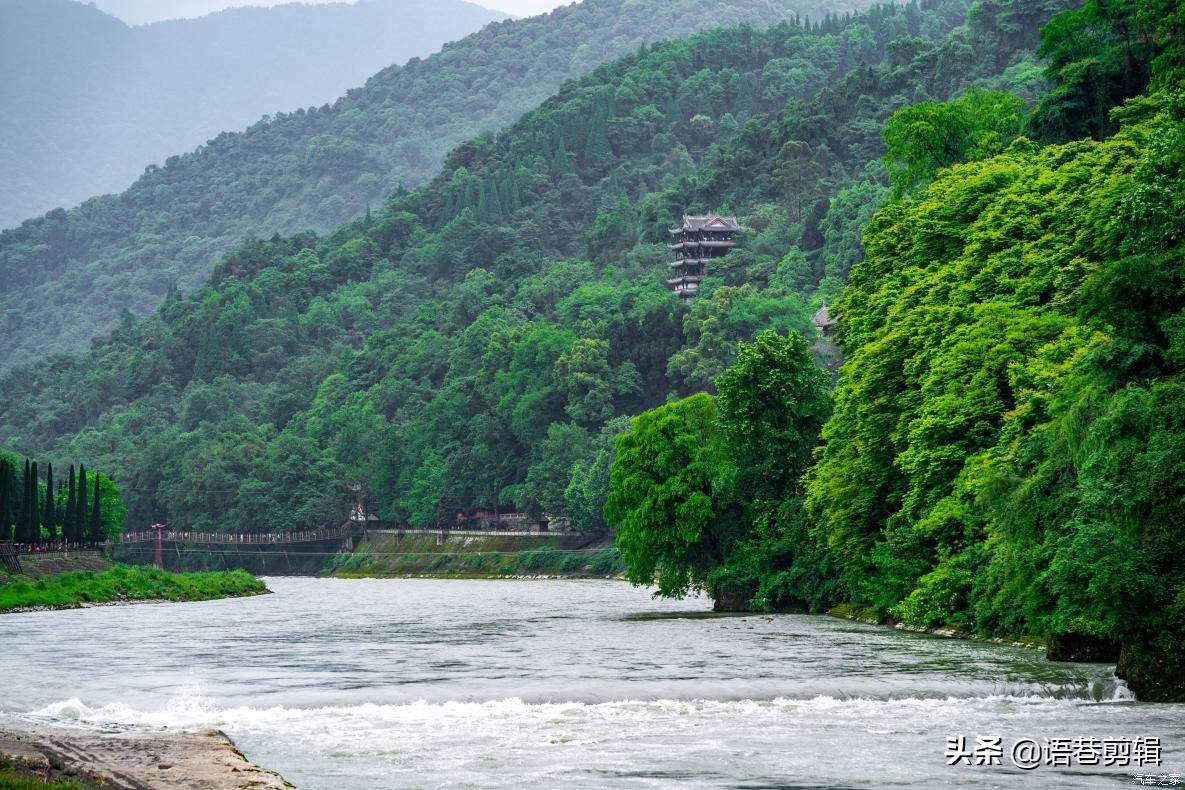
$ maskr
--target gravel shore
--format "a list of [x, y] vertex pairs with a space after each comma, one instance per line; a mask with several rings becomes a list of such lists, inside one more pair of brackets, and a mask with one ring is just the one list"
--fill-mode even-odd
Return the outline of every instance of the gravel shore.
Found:
[[85, 785], [132, 790], [164, 788], [183, 790], [280, 790], [293, 787], [275, 773], [259, 767], [248, 761], [227, 736], [217, 730], [189, 733], [128, 730], [105, 732], [44, 725], [13, 718], [0, 718], [0, 755], [16, 768], [42, 779], [72, 778]]

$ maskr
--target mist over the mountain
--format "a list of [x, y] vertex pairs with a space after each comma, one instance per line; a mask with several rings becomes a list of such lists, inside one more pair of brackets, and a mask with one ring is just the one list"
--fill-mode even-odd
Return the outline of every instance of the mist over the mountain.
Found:
[[[131, 25], [141, 25], [171, 19], [193, 18], [232, 7], [249, 6], [268, 7], [298, 2], [306, 4], [355, 3], [359, 0], [93, 0], [93, 4], [108, 14], [118, 17]], [[518, 16], [527, 16], [546, 12], [566, 3], [562, 0], [483, 0], [479, 5]]]
[[144, 25], [167, 20], [196, 18], [230, 8], [247, 6], [256, 7], [270, 7], [287, 4], [320, 5], [332, 3], [345, 4], [355, 4], [357, 0], [86, 0], [77, 0], [85, 4], [93, 5], [109, 15], [117, 17], [130, 25]]
[[429, 5], [409, 0], [366, 0], [357, 4], [309, 5], [230, 9], [198, 19], [169, 22], [134, 28], [96, 8], [67, 0], [8, 0], [0, 6], [0, 144], [0, 228], [51, 209], [72, 206], [90, 196], [124, 189], [151, 164], [159, 164], [169, 155], [189, 150], [223, 131], [241, 129], [268, 113], [324, 104], [385, 66], [428, 54], [504, 15], [460, 0], [447, 0]]

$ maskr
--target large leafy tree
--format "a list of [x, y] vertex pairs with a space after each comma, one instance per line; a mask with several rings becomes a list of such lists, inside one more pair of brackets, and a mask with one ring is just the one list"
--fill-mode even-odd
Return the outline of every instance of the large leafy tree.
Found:
[[733, 481], [737, 500], [743, 503], [749, 529], [745, 540], [734, 547], [721, 565], [709, 576], [709, 586], [716, 595], [718, 608], [822, 609], [837, 601], [834, 570], [823, 547], [809, 534], [801, 505], [801, 477], [809, 467], [820, 430], [830, 411], [829, 375], [815, 364], [807, 341], [796, 332], [784, 336], [766, 330], [752, 342], [739, 344], [737, 363], [717, 381], [720, 432], [734, 472]]
[[1110, 113], [1113, 108], [1144, 90], [1151, 78], [1153, 61], [1163, 42], [1158, 41], [1158, 28], [1168, 20], [1166, 7], [1140, 0], [1087, 0], [1081, 7], [1055, 16], [1041, 31], [1042, 43], [1039, 51], [1046, 63], [1046, 77], [1053, 87], [1041, 100], [1029, 124], [1029, 130], [1036, 137], [1051, 142], [1090, 137], [1101, 140], [1119, 128]]
[[1009, 93], [972, 89], [960, 99], [945, 103], [924, 102], [898, 111], [891, 117], [884, 130], [887, 152], [884, 157], [896, 197], [914, 193], [929, 184], [938, 170], [958, 163], [984, 158], [998, 153], [1019, 134], [1023, 119], [1024, 101]]
[[750, 343], [740, 343], [736, 364], [717, 380], [720, 430], [728, 453], [736, 469], [736, 486], [756, 511], [796, 493], [801, 476], [809, 466], [820, 430], [830, 412], [829, 375], [814, 363], [808, 343], [797, 331], [784, 335], [768, 329]]
[[715, 400], [703, 393], [659, 407], [634, 418], [628, 431], [617, 440], [617, 453], [611, 469], [612, 490], [605, 507], [606, 520], [618, 530], [617, 543], [627, 564], [627, 578], [636, 585], [657, 584], [657, 595], [679, 598], [706, 581], [709, 571], [721, 562], [733, 537], [721, 526], [728, 504], [721, 499], [721, 490], [727, 487], [731, 470], [719, 441]]

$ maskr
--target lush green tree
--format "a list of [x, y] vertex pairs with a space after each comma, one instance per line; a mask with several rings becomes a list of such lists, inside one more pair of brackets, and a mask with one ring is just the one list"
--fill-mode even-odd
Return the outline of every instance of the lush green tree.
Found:
[[76, 501], [77, 497], [74, 465], [71, 464], [69, 469], [68, 488], [67, 498], [62, 525], [63, 539], [70, 544], [78, 541], [78, 536], [76, 530]]
[[1151, 78], [1152, 62], [1158, 52], [1157, 21], [1164, 18], [1164, 11], [1139, 0], [1086, 0], [1081, 7], [1057, 15], [1041, 30], [1042, 40], [1039, 52], [1046, 62], [1046, 77], [1053, 87], [1040, 101], [1029, 123], [1029, 129], [1034, 136], [1050, 142], [1058, 142], [1090, 136], [1100, 140], [1117, 130], [1117, 125], [1110, 115], [1113, 108], [1144, 90]]
[[47, 540], [52, 543], [58, 539], [57, 528], [57, 514], [55, 506], [55, 498], [52, 463], [47, 461], [46, 478], [46, 491], [44, 507], [41, 523], [46, 533]]
[[26, 492], [23, 506], [24, 520], [23, 535], [25, 543], [30, 544], [40, 543], [40, 526], [41, 511], [39, 499], [38, 465], [36, 461], [30, 461], [27, 468], [25, 483]]
[[407, 522], [413, 526], [422, 528], [435, 526], [442, 515], [441, 508], [445, 492], [446, 480], [444, 458], [439, 450], [429, 450], [416, 472], [408, 492], [399, 504], [407, 513]]
[[632, 419], [629, 430], [617, 440], [616, 455], [611, 468], [612, 491], [605, 506], [606, 521], [617, 529], [617, 544], [627, 564], [627, 579], [638, 585], [656, 584], [658, 596], [680, 597], [705, 583], [709, 572], [722, 561], [726, 548], [734, 538], [727, 528], [722, 529], [728, 503], [720, 501], [722, 487], [727, 488], [731, 471], [719, 440], [715, 400], [710, 395], [700, 394], [662, 406]]
[[531, 464], [525, 481], [509, 492], [511, 500], [518, 509], [534, 514], [548, 513], [557, 514], [565, 511], [565, 491], [571, 480], [573, 467], [592, 454], [594, 445], [592, 436], [581, 426], [570, 423], [555, 422], [548, 426], [547, 435], [534, 451], [536, 460]]
[[89, 515], [88, 536], [91, 543], [101, 543], [104, 537], [102, 525], [101, 504], [101, 491], [100, 480], [97, 472], [92, 475], [94, 482], [93, 500]]
[[11, 539], [11, 530], [13, 517], [12, 498], [10, 491], [12, 487], [13, 474], [8, 459], [0, 457], [0, 541], [6, 541]]
[[79, 464], [79, 470], [78, 485], [75, 503], [75, 518], [72, 530], [73, 534], [78, 542], [86, 542], [88, 538], [88, 525], [87, 506], [88, 488], [87, 475], [85, 465]]
[[573, 528], [585, 532], [598, 532], [608, 528], [604, 515], [604, 507], [611, 491], [611, 466], [616, 454], [616, 439], [629, 429], [629, 418], [619, 416], [610, 421], [602, 428], [596, 443], [599, 447], [594, 456], [576, 462], [570, 472], [570, 480], [564, 492], [565, 509]]
[[1013, 94], [972, 89], [959, 99], [944, 103], [924, 102], [896, 111], [883, 130], [887, 151], [884, 157], [895, 197], [914, 194], [929, 183], [940, 169], [962, 162], [985, 158], [1001, 152], [1019, 134], [1024, 118], [1024, 102]]
[[748, 536], [732, 548], [707, 579], [720, 608], [824, 609], [838, 600], [834, 570], [824, 549], [810, 534], [801, 503], [801, 477], [809, 467], [821, 428], [830, 411], [829, 375], [814, 363], [809, 345], [797, 332], [784, 336], [768, 330], [749, 343], [740, 343], [736, 364], [718, 380], [719, 426], [723, 445], [733, 467], [732, 483], [750, 526]]
[[753, 337], [760, 329], [771, 328], [783, 331], [806, 330], [809, 325], [809, 314], [802, 299], [796, 295], [770, 296], [760, 293], [751, 284], [737, 287], [725, 286], [696, 301], [684, 319], [684, 329], [688, 345], [671, 357], [668, 368], [670, 374], [683, 380], [687, 390], [713, 390], [716, 381], [734, 362], [738, 342]]
[[783, 335], [768, 329], [750, 343], [740, 343], [736, 364], [717, 380], [719, 425], [725, 448], [736, 468], [735, 485], [756, 513], [795, 493], [799, 480], [809, 467], [819, 433], [830, 412], [829, 375], [815, 364], [808, 344], [800, 334], [793, 332]]

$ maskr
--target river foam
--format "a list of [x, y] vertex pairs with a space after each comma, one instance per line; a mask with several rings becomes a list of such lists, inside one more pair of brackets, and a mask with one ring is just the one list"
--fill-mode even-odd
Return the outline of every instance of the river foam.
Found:
[[[598, 702], [529, 702], [519, 699], [300, 707], [223, 706], [206, 697], [178, 696], [156, 710], [140, 710], [120, 702], [92, 706], [76, 698], [52, 703], [27, 715], [39, 721], [111, 730], [131, 727], [176, 730], [218, 728], [232, 737], [255, 760], [286, 767], [285, 773], [300, 786], [326, 787], [326, 764], [351, 773], [348, 786], [537, 786], [599, 786], [637, 783], [641, 786], [729, 786], [740, 778], [811, 777], [841, 784], [870, 769], [898, 783], [938, 779], [945, 766], [941, 751], [949, 734], [1023, 734], [1035, 737], [1062, 732], [1080, 735], [1083, 720], [1112, 721], [1099, 734], [1121, 732], [1134, 706], [1063, 697], [994, 695], [985, 697], [878, 699], [859, 698], [687, 699], [617, 700]], [[1056, 779], [1047, 774], [1044, 779], [1065, 787], [1091, 786], [1099, 777], [1059, 771]], [[922, 771], [901, 754], [924, 755]], [[972, 786], [992, 777], [969, 776]]]

